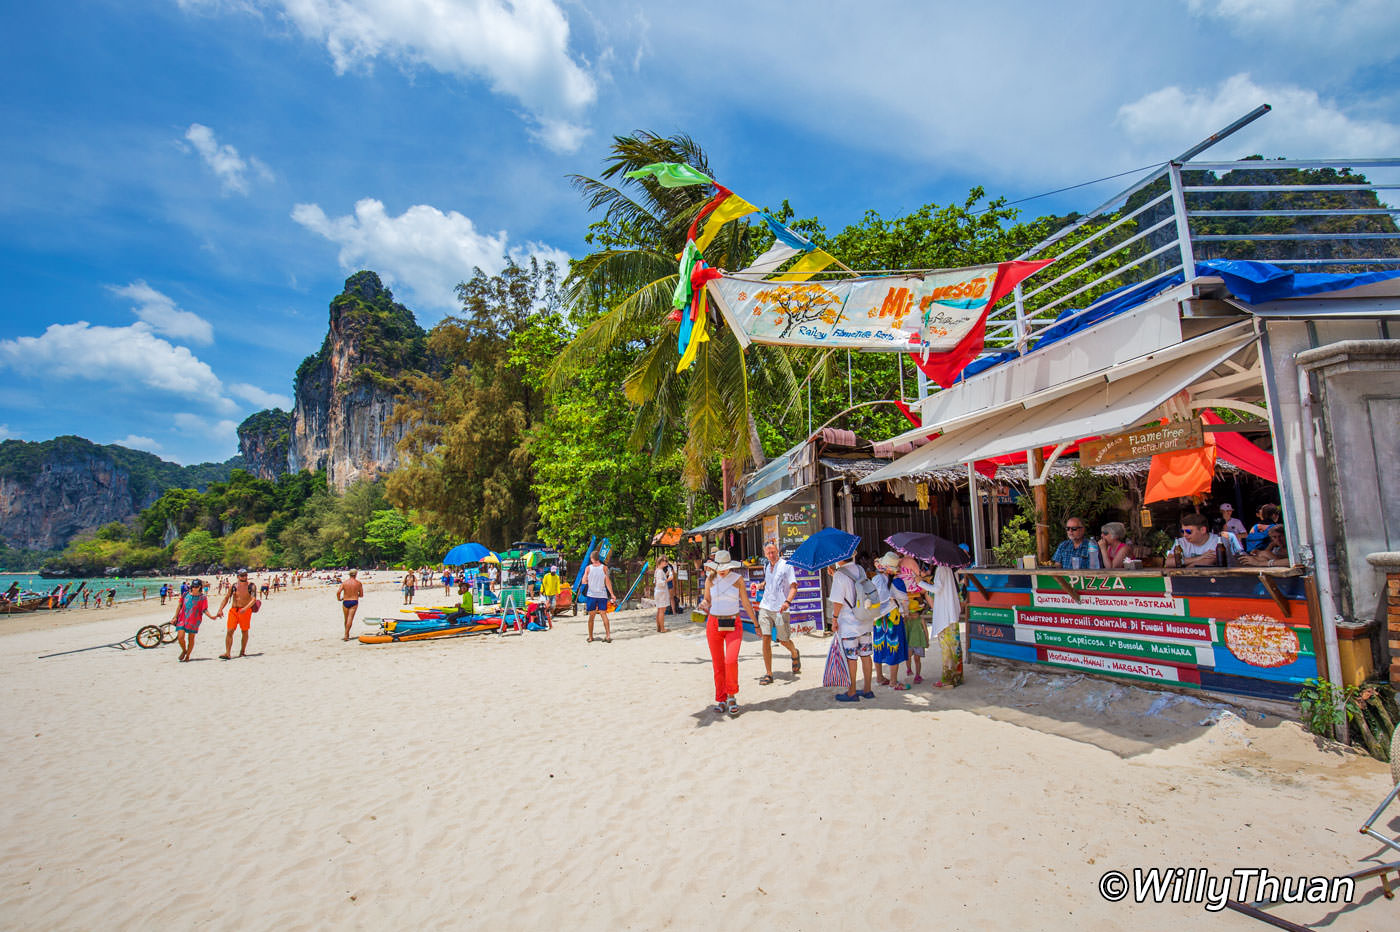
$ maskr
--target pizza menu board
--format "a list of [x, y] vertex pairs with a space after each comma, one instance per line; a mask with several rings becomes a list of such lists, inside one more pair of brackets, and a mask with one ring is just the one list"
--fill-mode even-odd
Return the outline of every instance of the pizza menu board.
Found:
[[973, 653], [1119, 676], [1136, 680], [1274, 699], [1290, 699], [1307, 678], [1318, 675], [1318, 663], [1302, 577], [1277, 577], [1278, 601], [1253, 577], [1241, 573], [1214, 577], [1174, 576], [1119, 576], [1104, 572], [1080, 574], [976, 574], [983, 587], [968, 592], [968, 632]]

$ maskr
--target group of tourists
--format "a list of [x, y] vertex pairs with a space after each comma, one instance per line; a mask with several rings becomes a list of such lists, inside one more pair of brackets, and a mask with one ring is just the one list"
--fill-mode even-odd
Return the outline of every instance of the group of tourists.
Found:
[[[1274, 504], [1264, 504], [1257, 510], [1258, 522], [1249, 530], [1233, 514], [1233, 505], [1227, 502], [1219, 505], [1220, 517], [1213, 521], [1201, 512], [1184, 514], [1179, 520], [1181, 534], [1164, 558], [1163, 565], [1171, 568], [1228, 566], [1285, 567], [1290, 563], [1280, 507]], [[1080, 516], [1070, 516], [1065, 523], [1066, 539], [1057, 546], [1050, 561], [1053, 566], [1070, 569], [1114, 569], [1134, 567], [1133, 550], [1124, 523], [1108, 522], [1102, 525], [1098, 540], [1090, 538], [1088, 525]]]
[[[957, 624], [961, 603], [955, 575], [949, 566], [929, 567], [910, 557], [891, 551], [876, 559], [868, 569], [852, 559], [829, 566], [830, 586], [824, 613], [836, 632], [832, 652], [838, 663], [845, 662], [849, 686], [832, 697], [845, 703], [876, 699], [872, 682], [899, 692], [923, 683], [923, 659], [935, 644], [938, 667], [937, 686], [954, 686], [961, 682], [962, 660]], [[740, 564], [725, 550], [717, 551], [704, 566], [707, 576], [700, 608], [706, 614], [706, 633], [714, 675], [716, 713], [738, 714], [738, 660], [743, 634], [743, 613], [753, 620], [760, 638], [764, 669], [759, 685], [773, 684], [773, 642], [789, 652], [793, 677], [801, 675], [801, 656], [791, 637], [791, 611], [799, 590], [795, 569], [781, 556], [776, 540], [764, 543], [763, 582], [757, 606], [753, 604]], [[909, 681], [899, 679], [902, 666]], [[859, 673], [863, 688], [856, 688]]]

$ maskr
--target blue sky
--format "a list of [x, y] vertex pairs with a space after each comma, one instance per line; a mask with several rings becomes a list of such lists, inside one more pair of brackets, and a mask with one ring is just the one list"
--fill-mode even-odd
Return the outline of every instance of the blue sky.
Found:
[[[324, 338], [328, 303], [354, 269], [376, 269], [428, 327], [451, 309], [452, 287], [476, 266], [495, 272], [503, 255], [581, 256], [588, 217], [564, 176], [597, 171], [612, 135], [640, 129], [693, 134], [709, 152], [718, 179], [754, 203], [790, 202], [835, 230], [873, 208], [887, 215], [961, 198], [972, 184], [1013, 199], [1163, 160], [1264, 101], [1275, 111], [1213, 152], [1213, 156], [1367, 157], [1400, 153], [1400, 3], [1378, 0], [1162, 0], [1158, 3], [912, 2], [662, 5], [606, 0], [74, 0], [61, 4], [7, 4], [1, 13], [0, 272], [8, 286], [0, 320], [0, 435], [39, 441], [63, 432], [139, 447], [181, 462], [224, 459], [236, 451], [235, 423], [262, 406], [289, 404], [293, 369]], [[1026, 204], [1028, 214], [1090, 207], [1126, 182], [1120, 181]]]

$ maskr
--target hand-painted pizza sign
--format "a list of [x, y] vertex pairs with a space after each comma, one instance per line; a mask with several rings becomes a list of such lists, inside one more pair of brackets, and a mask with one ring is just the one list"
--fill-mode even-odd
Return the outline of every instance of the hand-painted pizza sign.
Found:
[[1288, 625], [1264, 615], [1244, 615], [1226, 623], [1224, 629], [1224, 641], [1231, 654], [1242, 662], [1261, 668], [1284, 667], [1297, 660], [1301, 644], [1296, 634]]

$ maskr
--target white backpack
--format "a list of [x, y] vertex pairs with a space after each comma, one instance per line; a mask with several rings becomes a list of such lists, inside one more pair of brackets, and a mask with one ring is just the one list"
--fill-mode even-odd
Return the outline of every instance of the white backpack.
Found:
[[880, 611], [881, 600], [873, 579], [867, 578], [854, 583], [857, 594], [857, 601], [855, 605], [850, 605], [853, 613], [861, 625], [873, 625], [882, 615]]

